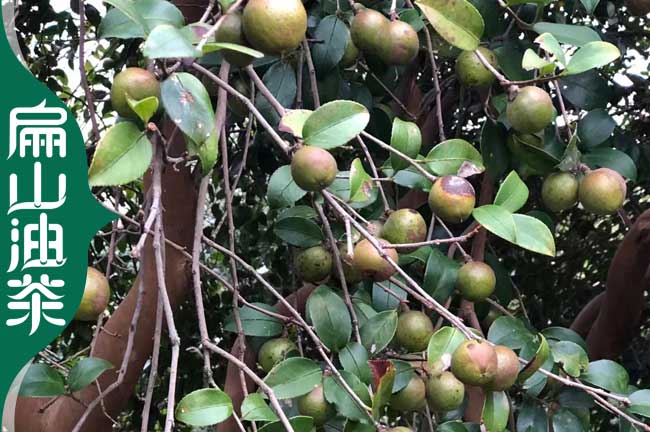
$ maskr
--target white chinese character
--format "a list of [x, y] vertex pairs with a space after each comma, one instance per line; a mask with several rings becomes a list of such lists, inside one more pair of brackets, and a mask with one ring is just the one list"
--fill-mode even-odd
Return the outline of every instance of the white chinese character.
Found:
[[[25, 225], [23, 233], [23, 247], [22, 270], [33, 268], [45, 268], [60, 267], [64, 265], [66, 260], [63, 256], [63, 229], [61, 225], [57, 224], [49, 224], [47, 218], [47, 214], [41, 213], [39, 217], [39, 223], [29, 224]], [[14, 228], [11, 231], [11, 256], [9, 268], [7, 272], [12, 272], [16, 270], [20, 263], [20, 230], [17, 228], [19, 223], [18, 219], [14, 218], [11, 223]], [[52, 233], [53, 239], [49, 240]], [[38, 235], [33, 236], [34, 232]], [[37, 255], [33, 258], [32, 254]], [[53, 254], [53, 258], [49, 257]]]
[[35, 162], [34, 167], [34, 182], [33, 201], [25, 201], [19, 202], [18, 193], [18, 178], [17, 174], [13, 173], [9, 176], [9, 206], [8, 214], [21, 210], [52, 210], [61, 207], [66, 199], [66, 174], [59, 174], [58, 197], [57, 201], [42, 201], [42, 168], [40, 162]]
[[19, 157], [25, 158], [28, 146], [32, 148], [32, 154], [34, 158], [39, 158], [42, 146], [44, 147], [46, 158], [52, 158], [54, 154], [54, 147], [58, 148], [59, 154], [62, 158], [66, 156], [66, 131], [61, 126], [67, 121], [67, 112], [62, 108], [52, 107], [46, 108], [44, 99], [40, 104], [34, 107], [28, 107], [14, 108], [10, 114], [10, 146], [9, 157], [10, 159], [19, 148]]
[[8, 319], [6, 322], [7, 326], [11, 327], [19, 325], [25, 322], [31, 316], [31, 327], [30, 336], [34, 334], [39, 327], [41, 321], [41, 317], [52, 325], [61, 326], [65, 326], [65, 320], [49, 316], [45, 311], [63, 309], [63, 303], [59, 301], [63, 296], [56, 295], [48, 288], [61, 288], [65, 285], [63, 280], [50, 280], [48, 275], [41, 275], [40, 282], [33, 282], [31, 275], [24, 275], [22, 280], [9, 280], [7, 285], [11, 288], [24, 288], [18, 294], [8, 297], [13, 300], [8, 303], [9, 310], [27, 311], [27, 313], [21, 317], [13, 319]]

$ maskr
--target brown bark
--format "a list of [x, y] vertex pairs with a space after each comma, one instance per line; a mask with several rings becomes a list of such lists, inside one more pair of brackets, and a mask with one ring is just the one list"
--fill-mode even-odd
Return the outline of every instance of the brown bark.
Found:
[[604, 292], [595, 297], [584, 307], [571, 325], [571, 329], [586, 339], [594, 323], [598, 317], [604, 297]]

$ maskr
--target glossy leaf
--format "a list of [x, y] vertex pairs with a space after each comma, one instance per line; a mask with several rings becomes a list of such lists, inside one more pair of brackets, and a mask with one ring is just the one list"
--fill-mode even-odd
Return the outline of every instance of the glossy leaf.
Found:
[[637, 168], [633, 160], [625, 153], [617, 149], [606, 147], [600, 147], [583, 154], [582, 161], [592, 168], [600, 167], [604, 167], [612, 169], [618, 172], [624, 177], [630, 180], [635, 181], [637, 177]]
[[552, 354], [555, 362], [560, 364], [563, 370], [569, 375], [577, 379], [589, 366], [589, 359], [587, 354], [583, 348], [575, 343], [570, 341], [559, 341], [551, 346]]
[[622, 394], [626, 394], [629, 383], [629, 375], [625, 368], [616, 362], [609, 360], [599, 360], [590, 363], [586, 372], [582, 374], [581, 379], [596, 386], [615, 393]]
[[646, 417], [650, 418], [650, 390], [640, 390], [633, 393], [628, 397], [631, 403], [628, 409], [631, 413], [640, 415]]
[[423, 288], [435, 299], [440, 302], [446, 301], [452, 294], [455, 286], [460, 265], [455, 261], [449, 258], [437, 249], [432, 249], [429, 255], [425, 269]]
[[562, 341], [566, 340], [575, 343], [586, 351], [587, 347], [586, 343], [583, 338], [574, 331], [570, 329], [561, 327], [550, 327], [541, 331], [548, 340]]
[[552, 420], [553, 432], [581, 432], [585, 430], [578, 416], [566, 408], [562, 408], [553, 415]]
[[416, 373], [414, 368], [412, 364], [408, 362], [400, 360], [393, 360], [392, 362], [395, 367], [396, 372], [392, 390], [393, 394], [398, 392], [406, 387]]
[[116, 9], [123, 15], [127, 17], [132, 23], [134, 25], [142, 29], [143, 33], [146, 34], [150, 31], [152, 27], [150, 27], [148, 22], [144, 19], [143, 15], [140, 10], [136, 7], [136, 2], [131, 0], [104, 0], [104, 2], [112, 6]]
[[469, 162], [476, 166], [480, 171], [484, 171], [483, 159], [479, 151], [467, 141], [460, 139], [450, 139], [439, 144], [432, 149], [426, 157], [427, 164], [434, 173], [441, 176], [448, 175], [456, 175], [461, 166], [465, 162]]
[[481, 144], [480, 148], [487, 171], [494, 179], [500, 179], [506, 172], [510, 163], [510, 155], [506, 143], [508, 134], [506, 128], [501, 124], [490, 121], [486, 121], [481, 132]]
[[450, 364], [451, 356], [458, 347], [464, 342], [466, 338], [460, 331], [453, 327], [446, 326], [439, 329], [430, 339], [427, 350], [427, 359], [429, 366], [433, 366], [437, 362], [442, 359], [445, 363]]
[[245, 54], [256, 59], [264, 58], [264, 54], [261, 52], [246, 46], [233, 43], [219, 42], [210, 42], [203, 45], [202, 53], [205, 54], [216, 51], [225, 50], [229, 51], [233, 51]]
[[539, 370], [547, 360], [550, 355], [550, 348], [548, 343], [545, 337], [541, 333], [537, 335], [537, 340], [536, 342], [538, 345], [536, 352], [532, 359], [524, 366], [520, 372], [518, 379], [520, 382], [524, 382]]
[[317, 334], [325, 346], [334, 352], [339, 352], [342, 348], [346, 346], [350, 339], [352, 330], [351, 318], [347, 306], [341, 297], [332, 291], [329, 287], [322, 285], [315, 289], [309, 297], [307, 303], [306, 307]]
[[349, 37], [349, 30], [345, 23], [335, 16], [331, 15], [323, 18], [318, 24], [313, 33], [313, 38], [323, 42], [313, 44], [311, 51], [315, 68], [319, 74], [325, 73], [336, 67], [343, 57]]
[[[367, 422], [368, 416], [365, 411], [360, 408], [339, 382], [332, 376], [326, 376], [323, 381], [324, 394], [327, 401], [335, 406], [338, 414], [352, 420]], [[341, 371], [341, 375], [345, 381], [362, 402], [368, 406], [372, 403], [367, 386], [360, 381], [358, 377], [347, 371]]]
[[535, 42], [539, 44], [541, 48], [547, 52], [555, 57], [555, 59], [563, 65], [566, 65], [566, 58], [563, 50], [556, 38], [550, 33], [543, 33], [536, 38]]
[[364, 346], [357, 342], [351, 342], [338, 352], [339, 360], [345, 371], [355, 375], [362, 381], [369, 384], [371, 380], [371, 372], [367, 362], [369, 359], [368, 352]]
[[372, 177], [366, 172], [360, 159], [358, 158], [352, 162], [349, 173], [350, 187], [350, 195], [349, 202], [355, 203], [366, 202], [372, 199], [377, 193]]
[[518, 432], [548, 432], [548, 419], [544, 406], [532, 399], [526, 398], [520, 408], [518, 413], [516, 427]]
[[297, 110], [287, 110], [285, 114], [282, 118], [278, 127], [281, 131], [290, 133], [295, 136], [299, 138], [303, 138], [302, 131], [307, 118], [314, 112], [310, 110], [299, 109]]
[[396, 370], [392, 362], [388, 361], [388, 367], [383, 375], [379, 380], [379, 383], [375, 390], [373, 397], [372, 406], [373, 418], [378, 419], [383, 415], [383, 409], [390, 401], [391, 396], [396, 374]]
[[104, 372], [115, 367], [108, 361], [100, 358], [89, 357], [82, 359], [71, 368], [67, 379], [67, 383], [69, 388], [72, 392], [76, 392], [86, 387], [94, 382]]
[[590, 42], [599, 41], [601, 40], [599, 35], [592, 29], [588, 27], [579, 25], [561, 24], [545, 22], [539, 22], [533, 25], [532, 29], [539, 34], [550, 33], [560, 42], [580, 47]]
[[488, 334], [488, 340], [498, 345], [504, 345], [516, 350], [523, 348], [528, 343], [532, 340], [534, 336], [519, 319], [506, 316], [504, 316], [497, 319], [490, 328]]
[[485, 400], [482, 415], [482, 420], [485, 426], [487, 432], [501, 432], [505, 430], [508, 422], [510, 407], [508, 398], [505, 392], [488, 392], [485, 396]]
[[516, 239], [515, 244], [525, 249], [544, 255], [554, 257], [556, 253], [555, 243], [553, 235], [546, 224], [534, 217], [520, 214], [512, 214], [516, 229]]
[[[414, 123], [402, 120], [396, 117], [393, 122], [391, 138], [391, 147], [403, 153], [413, 159], [416, 159], [420, 151], [422, 144], [422, 136], [419, 127]], [[396, 171], [402, 170], [410, 166], [409, 163], [394, 153], [391, 153], [390, 160], [392, 168]]]
[[244, 400], [241, 406], [241, 416], [243, 420], [250, 421], [261, 421], [268, 422], [277, 421], [278, 419], [277, 415], [272, 411], [260, 393], [254, 392], [256, 393], [250, 393]]
[[29, 366], [20, 387], [19, 395], [23, 397], [55, 397], [65, 394], [65, 389], [64, 378], [60, 373], [47, 365], [34, 363]]
[[[289, 419], [290, 424], [294, 430], [294, 432], [310, 432], [314, 430], [313, 418], [306, 416], [297, 416]], [[286, 428], [282, 422], [279, 420], [274, 422], [266, 424], [258, 429], [258, 432], [286, 432]]]
[[310, 219], [299, 217], [289, 217], [279, 220], [275, 225], [273, 231], [275, 235], [288, 244], [298, 247], [306, 248], [318, 245], [324, 240], [322, 230], [316, 222]]
[[381, 352], [392, 340], [397, 328], [397, 323], [398, 315], [395, 310], [381, 312], [368, 319], [360, 328], [360, 332], [362, 343], [371, 356]]
[[[239, 309], [239, 315], [245, 335], [249, 336], [268, 337], [272, 337], [280, 335], [283, 329], [283, 322], [276, 318], [270, 316], [248, 306], [241, 306]], [[224, 330], [235, 333], [237, 333], [237, 327], [234, 319], [231, 315], [226, 321], [224, 326]], [[275, 307], [261, 303], [252, 303], [255, 307], [274, 312], [275, 312]]]
[[178, 58], [193, 58], [200, 57], [201, 53], [198, 49], [194, 47], [191, 41], [187, 39], [182, 31], [171, 25], [163, 24], [155, 27], [148, 36], [143, 47], [143, 55], [149, 59]]
[[498, 236], [515, 244], [517, 232], [516, 227], [512, 213], [502, 207], [495, 205], [487, 205], [474, 209], [473, 214], [474, 218], [484, 227], [489, 231]]
[[615, 120], [603, 109], [598, 109], [590, 112], [579, 122], [578, 131], [581, 146], [589, 148], [598, 146], [606, 141], [613, 133], [617, 125]]
[[391, 281], [387, 281], [380, 284], [374, 282], [372, 289], [372, 303], [375, 310], [379, 312], [390, 310], [396, 310], [400, 304], [400, 300], [406, 300], [407, 296], [407, 292]]
[[142, 24], [144, 23], [148, 31], [160, 25], [165, 24], [178, 28], [182, 27], [184, 23], [184, 18], [180, 10], [170, 2], [163, 0], [138, 0], [136, 1], [106, 2], [115, 5], [119, 3], [122, 8], [115, 7], [107, 11], [106, 15], [102, 19], [99, 28], [99, 33], [102, 38], [118, 38], [122, 39], [139, 38], [145, 38], [146, 34]]
[[292, 206], [297, 201], [301, 199], [307, 192], [303, 190], [295, 183], [291, 174], [291, 169], [290, 165], [286, 165], [277, 169], [271, 177], [268, 184], [267, 197], [270, 206], [276, 208]]
[[496, 195], [494, 204], [502, 207], [514, 213], [522, 208], [528, 200], [529, 194], [529, 189], [519, 176], [516, 171], [512, 171], [504, 181], [500, 187]]
[[[276, 62], [270, 66], [263, 76], [263, 82], [273, 96], [283, 107], [288, 108], [293, 106], [297, 93], [297, 86], [296, 75], [294, 69], [289, 63], [281, 62]], [[255, 99], [255, 105], [263, 116], [274, 126], [280, 120], [280, 116], [268, 100], [261, 92], [257, 92]]]
[[127, 96], [127, 102], [131, 109], [136, 113], [143, 123], [148, 123], [151, 118], [158, 111], [159, 105], [159, 101], [157, 97], [153, 96], [137, 101], [132, 99]]
[[370, 115], [364, 106], [355, 102], [343, 100], [337, 100], [323, 105], [315, 111], [306, 121], [303, 128], [303, 136], [306, 144], [327, 149], [338, 147], [345, 144], [358, 135], [366, 128], [370, 119]]
[[203, 427], [217, 424], [223, 422], [231, 416], [233, 411], [232, 401], [228, 395], [219, 389], [210, 388], [198, 390], [191, 393], [184, 397], [177, 405], [175, 412], [175, 418], [180, 421], [188, 425], [198, 427]]
[[285, 360], [276, 365], [269, 373], [264, 380], [271, 388], [279, 400], [290, 399], [301, 396], [310, 392], [322, 382], [322, 372], [320, 366], [311, 359], [300, 357], [293, 357]]
[[457, 0], [453, 2], [449, 2], [446, 0], [422, 0], [414, 2], [422, 11], [437, 33], [451, 45], [464, 50], [473, 51], [478, 47], [485, 28], [485, 24], [481, 15], [477, 9], [467, 0]]
[[591, 69], [602, 67], [610, 63], [619, 58], [621, 54], [618, 48], [614, 45], [607, 42], [598, 41], [585, 44], [573, 55], [565, 71], [566, 75], [573, 75], [582, 73]]

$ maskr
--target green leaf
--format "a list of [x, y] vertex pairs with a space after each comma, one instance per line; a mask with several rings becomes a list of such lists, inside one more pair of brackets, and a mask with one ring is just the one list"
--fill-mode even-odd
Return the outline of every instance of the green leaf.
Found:
[[[244, 333], [246, 336], [272, 337], [280, 335], [283, 329], [283, 324], [281, 320], [270, 316], [248, 306], [241, 306], [239, 309], [239, 315]], [[237, 333], [237, 327], [233, 316], [229, 316], [226, 322], [223, 329], [229, 332]], [[251, 303], [256, 307], [276, 313], [275, 307], [261, 303]]]
[[143, 55], [149, 59], [172, 58], [195, 58], [201, 56], [201, 52], [193, 46], [191, 41], [187, 39], [181, 30], [167, 24], [162, 24], [154, 28], [148, 36], [143, 47]]
[[291, 174], [291, 169], [290, 165], [286, 165], [277, 169], [271, 177], [268, 184], [267, 197], [270, 206], [276, 208], [287, 207], [291, 206], [297, 201], [301, 199], [307, 192], [296, 185]]
[[136, 6], [136, 2], [129, 0], [104, 0], [104, 2], [112, 6], [121, 12], [125, 16], [134, 24], [144, 31], [142, 33], [148, 33], [150, 29], [149, 25], [142, 15], [140, 11]]
[[467, 427], [462, 423], [459, 421], [454, 420], [456, 421], [449, 421], [442, 424], [438, 427], [437, 432], [467, 432], [469, 431]]
[[516, 429], [519, 432], [548, 432], [548, 418], [545, 410], [541, 404], [529, 398], [525, 398], [523, 403], [520, 408], [517, 418]]
[[[356, 403], [343, 387], [332, 375], [325, 377], [323, 381], [323, 387], [326, 400], [330, 403], [335, 405], [337, 414], [351, 420], [364, 421], [368, 421], [368, 416], [365, 411], [358, 407]], [[364, 404], [371, 405], [371, 398], [367, 386], [360, 381], [358, 377], [345, 370], [340, 372], [343, 378], [348, 385]]]
[[285, 132], [290, 133], [296, 137], [303, 138], [302, 133], [303, 128], [307, 118], [314, 112], [310, 110], [306, 110], [300, 109], [298, 110], [287, 110], [285, 114], [282, 118], [278, 127], [279, 130]]
[[538, 346], [534, 356], [529, 361], [521, 370], [518, 379], [520, 382], [524, 382], [538, 371], [548, 359], [550, 355], [550, 347], [545, 337], [541, 333], [536, 336]]
[[389, 365], [382, 377], [380, 379], [374, 395], [373, 394], [372, 409], [373, 417], [377, 420], [382, 416], [384, 407], [389, 403], [392, 395], [392, 391], [395, 379], [396, 370], [391, 361], [386, 361]]
[[225, 393], [218, 389], [209, 388], [195, 391], [184, 397], [178, 404], [175, 411], [175, 418], [180, 421], [188, 425], [198, 427], [203, 427], [217, 424], [222, 422], [229, 418], [233, 412], [233, 407], [230, 397]]
[[505, 430], [508, 422], [510, 407], [508, 398], [505, 392], [488, 392], [485, 396], [485, 400], [482, 415], [482, 420], [485, 426], [487, 432], [501, 432]]
[[511, 151], [516, 158], [523, 161], [532, 168], [542, 173], [546, 173], [554, 171], [556, 166], [561, 162], [556, 157], [545, 150], [544, 146], [543, 139], [535, 135], [527, 135], [521, 136], [513, 133], [508, 140], [508, 145]]
[[349, 173], [350, 189], [350, 197], [348, 201], [354, 203], [361, 203], [366, 202], [376, 197], [377, 191], [371, 176], [366, 172], [359, 157], [352, 162]]
[[629, 383], [629, 375], [625, 368], [616, 362], [609, 360], [599, 360], [590, 363], [586, 372], [582, 374], [582, 380], [609, 391], [620, 394], [626, 394]]
[[159, 99], [155, 96], [151, 96], [141, 100], [136, 101], [132, 99], [127, 95], [127, 103], [131, 108], [145, 124], [148, 123], [151, 118], [158, 111], [159, 105]]
[[575, 378], [579, 377], [583, 371], [587, 370], [589, 363], [589, 359], [587, 354], [581, 346], [571, 341], [560, 341], [551, 345], [551, 349], [554, 361], [560, 364], [563, 370], [569, 375]]
[[[314, 430], [313, 418], [306, 416], [297, 416], [289, 419], [289, 422], [295, 432], [310, 432]], [[286, 432], [286, 428], [282, 422], [279, 420], [274, 422], [267, 424], [258, 429], [258, 432]]]
[[430, 339], [427, 350], [427, 360], [429, 366], [433, 366], [437, 361], [443, 359], [444, 362], [443, 356], [447, 356], [450, 364], [451, 356], [458, 346], [462, 344], [465, 340], [465, 336], [460, 331], [453, 327], [445, 326], [438, 330]]
[[542, 332], [547, 339], [551, 340], [560, 341], [564, 341], [564, 340], [572, 342], [580, 346], [583, 350], [587, 351], [587, 346], [583, 338], [574, 331], [570, 329], [561, 327], [550, 327], [542, 331]]
[[309, 297], [306, 306], [307, 312], [311, 319], [317, 334], [325, 346], [334, 352], [338, 352], [347, 345], [350, 339], [352, 332], [351, 318], [347, 306], [341, 297], [332, 291], [329, 287], [322, 285], [315, 289]]
[[[400, 304], [400, 299], [405, 300], [408, 294], [396, 284], [390, 281], [386, 281], [381, 284], [373, 283], [372, 290], [372, 304], [374, 309], [380, 312], [390, 310], [396, 310]], [[385, 286], [390, 292], [384, 289]]]
[[367, 126], [370, 118], [370, 114], [364, 106], [355, 102], [343, 100], [337, 100], [323, 105], [315, 111], [309, 117], [305, 123], [303, 129], [303, 136], [306, 144], [327, 149], [338, 147], [343, 145], [361, 133]]
[[519, 176], [516, 171], [512, 171], [502, 184], [497, 193], [494, 204], [502, 207], [514, 213], [523, 207], [527, 201], [529, 196], [529, 189]]
[[591, 69], [598, 68], [607, 65], [620, 57], [620, 50], [614, 45], [607, 42], [598, 41], [588, 43], [582, 46], [572, 57], [565, 71], [566, 75], [573, 75], [582, 73]]
[[152, 145], [147, 136], [132, 123], [128, 122], [120, 122], [111, 127], [100, 141], [95, 151], [88, 173], [90, 186], [109, 186], [122, 185], [138, 179], [144, 174], [150, 165], [153, 154]]
[[198, 145], [202, 144], [212, 135], [218, 136], [218, 131], [215, 131], [215, 115], [208, 92], [199, 79], [189, 73], [181, 72], [172, 75], [162, 83], [161, 88], [162, 103], [168, 116], [180, 129], [186, 135]]
[[31, 364], [28, 369], [23, 379], [19, 392], [19, 396], [26, 397], [55, 397], [65, 394], [65, 386], [63, 376], [58, 372], [52, 368], [43, 364]]
[[113, 368], [114, 366], [109, 362], [100, 358], [89, 357], [82, 359], [71, 368], [67, 379], [68, 387], [72, 392], [76, 392], [86, 387], [92, 383], [104, 372]]
[[533, 50], [529, 48], [526, 50], [522, 59], [522, 68], [525, 70], [530, 71], [538, 69], [544, 69], [554, 64], [542, 58]]
[[494, 123], [488, 119], [484, 124], [481, 134], [481, 151], [487, 171], [493, 179], [500, 179], [506, 172], [510, 163], [510, 158], [509, 151], [506, 145], [507, 137], [508, 133], [504, 126], [500, 123]]
[[311, 51], [314, 64], [316, 71], [320, 74], [324, 74], [337, 66], [343, 57], [349, 37], [349, 30], [345, 23], [335, 16], [331, 15], [323, 18], [318, 24], [313, 33], [313, 38], [323, 42], [313, 44]]
[[606, 141], [611, 136], [615, 129], [617, 124], [615, 120], [603, 109], [597, 109], [590, 112], [580, 121], [578, 127], [578, 133], [581, 146], [588, 148], [592, 148], [598, 146]]
[[233, 43], [221, 42], [209, 42], [204, 45], [202, 49], [202, 54], [206, 54], [211, 52], [218, 51], [222, 50], [233, 51], [245, 54], [256, 59], [264, 58], [264, 53], [261, 52], [247, 46], [237, 44]]
[[548, 22], [539, 22], [533, 25], [532, 29], [539, 34], [550, 33], [561, 43], [565, 43], [579, 47], [588, 43], [601, 40], [599, 35], [592, 29], [588, 27], [576, 25], [550, 23]]
[[650, 390], [640, 390], [631, 394], [629, 397], [631, 403], [628, 409], [631, 413], [640, 415], [646, 417], [650, 417]]
[[289, 217], [298, 217], [310, 219], [317, 219], [318, 216], [315, 210], [311, 207], [303, 205], [299, 205], [297, 206], [288, 208], [283, 211], [278, 215], [276, 220], [280, 220]]
[[432, 249], [427, 260], [425, 271], [423, 287], [436, 301], [444, 303], [452, 294], [456, 283], [458, 271], [460, 267], [459, 263], [451, 259], [437, 249]]
[[456, 175], [459, 169], [464, 162], [470, 162], [481, 171], [485, 169], [483, 163], [483, 159], [479, 151], [467, 141], [460, 139], [450, 139], [439, 144], [432, 149], [426, 157], [427, 163], [430, 169], [437, 175], [443, 176], [446, 175]]
[[495, 321], [490, 328], [488, 334], [488, 340], [498, 345], [504, 345], [512, 349], [517, 350], [521, 349], [532, 340], [533, 340], [534, 336], [519, 319], [506, 316], [502, 316]]
[[489, 231], [498, 236], [513, 243], [516, 243], [516, 227], [512, 213], [502, 207], [495, 205], [487, 205], [474, 209], [473, 214], [474, 218], [484, 227]]
[[355, 375], [361, 380], [366, 383], [370, 383], [372, 378], [370, 369], [367, 363], [369, 359], [368, 352], [364, 346], [357, 342], [351, 342], [338, 353], [339, 360], [345, 371]]
[[[276, 62], [270, 66], [263, 76], [263, 82], [270, 92], [283, 107], [291, 107], [294, 103], [297, 93], [297, 84], [295, 70], [288, 62]], [[276, 110], [261, 92], [257, 92], [255, 100], [255, 105], [264, 117], [266, 118], [274, 125], [279, 121], [280, 117]]]
[[583, 154], [582, 161], [592, 168], [600, 167], [604, 167], [612, 169], [616, 171], [623, 176], [633, 181], [635, 181], [637, 177], [637, 168], [632, 159], [625, 153], [619, 150], [607, 147], [600, 147]]
[[[391, 138], [391, 147], [416, 160], [422, 145], [422, 137], [420, 129], [415, 123], [404, 121], [396, 117], [393, 122]], [[391, 153], [390, 160], [391, 166], [396, 172], [407, 168], [411, 165], [406, 161], [395, 154]]]
[[592, 70], [579, 75], [563, 77], [559, 82], [562, 88], [563, 94], [572, 104], [579, 108], [590, 110], [597, 108], [605, 108], [613, 94], [612, 88], [605, 79], [601, 77], [598, 73]]
[[285, 360], [276, 365], [269, 373], [264, 380], [271, 388], [279, 400], [296, 398], [310, 392], [322, 382], [322, 372], [320, 366], [311, 359], [299, 357], [293, 357]]
[[[184, 25], [184, 17], [180, 10], [170, 2], [163, 0], [139, 0], [135, 1], [128, 1], [118, 2], [124, 7], [126, 4], [126, 14], [118, 6], [107, 11], [100, 24], [99, 29], [99, 35], [103, 38], [118, 38], [122, 39], [139, 38], [146, 38], [146, 33], [142, 25], [143, 21], [148, 30], [163, 24], [167, 24], [179, 28]], [[118, 3], [112, 2], [106, 2], [115, 5]], [[135, 19], [130, 18], [129, 15], [134, 17]]]
[[188, 138], [187, 145], [188, 143], [188, 150], [191, 155], [198, 155], [201, 162], [202, 173], [204, 176], [209, 174], [217, 161], [219, 153], [219, 138], [218, 134], [212, 134], [201, 144], [197, 144]]
[[553, 432], [581, 432], [585, 430], [579, 418], [571, 411], [565, 408], [561, 408], [553, 415], [552, 420]]
[[324, 239], [322, 231], [319, 225], [314, 221], [310, 219], [299, 217], [287, 217], [276, 222], [273, 230], [276, 236], [291, 245], [304, 248], [315, 246], [321, 243]]
[[396, 393], [405, 388], [411, 380], [415, 375], [415, 370], [413, 366], [408, 362], [400, 360], [392, 360], [393, 366], [394, 364], [396, 370], [395, 379], [393, 384], [392, 393]]
[[588, 14], [593, 14], [596, 8], [600, 2], [600, 0], [581, 0], [581, 2], [585, 8]]
[[424, 14], [437, 33], [450, 44], [463, 50], [473, 51], [478, 47], [485, 29], [485, 24], [481, 15], [477, 9], [467, 0], [458, 0], [451, 2], [447, 0], [421, 0], [415, 2]]
[[259, 421], [270, 422], [277, 421], [278, 419], [277, 415], [271, 410], [260, 393], [254, 392], [256, 393], [250, 393], [244, 400], [241, 406], [241, 412], [242, 420], [251, 421]]
[[360, 328], [360, 334], [363, 346], [369, 351], [371, 356], [381, 352], [392, 340], [397, 328], [398, 313], [395, 310], [381, 312], [368, 319]]
[[542, 49], [554, 56], [556, 61], [560, 62], [562, 65], [566, 65], [566, 58], [563, 50], [556, 38], [550, 33], [544, 33], [535, 38], [535, 43], [538, 43]]
[[541, 254], [554, 257], [556, 253], [555, 243], [553, 235], [546, 224], [540, 220], [531, 216], [519, 214], [512, 215], [516, 228], [516, 239], [515, 244], [525, 249]]

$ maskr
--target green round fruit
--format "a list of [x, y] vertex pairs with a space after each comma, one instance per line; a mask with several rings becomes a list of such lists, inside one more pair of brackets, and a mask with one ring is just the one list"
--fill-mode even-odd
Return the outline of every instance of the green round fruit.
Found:
[[75, 320], [84, 321], [96, 321], [100, 315], [104, 313], [107, 308], [110, 298], [111, 293], [108, 281], [102, 273], [92, 267], [88, 267], [85, 285], [83, 295], [74, 317]]
[[430, 376], [426, 382], [426, 395], [429, 406], [434, 412], [444, 412], [454, 410], [461, 406], [464, 400], [465, 391], [465, 387], [450, 371], [445, 371], [439, 374]]
[[133, 111], [128, 102], [129, 98], [135, 101], [142, 100], [154, 96], [160, 100], [160, 83], [154, 74], [145, 69], [135, 67], [131, 67], [123, 70], [115, 76], [111, 90], [111, 104], [121, 117], [133, 119], [139, 119], [138, 115]]
[[427, 347], [430, 339], [434, 332], [434, 327], [429, 317], [424, 313], [420, 311], [410, 310], [399, 315], [398, 324], [395, 336], [395, 342], [400, 346], [410, 352], [419, 352], [424, 351]]
[[297, 401], [297, 408], [300, 415], [312, 417], [313, 421], [316, 426], [321, 426], [337, 414], [333, 406], [326, 401], [322, 385], [318, 385], [309, 393], [301, 397]]
[[298, 351], [294, 342], [286, 338], [277, 338], [269, 340], [262, 345], [258, 353], [258, 362], [264, 371], [268, 373], [273, 367], [293, 354], [293, 353]]
[[[242, 15], [239, 13], [231, 13], [225, 15], [215, 35], [216, 42], [220, 42], [231, 43], [244, 46], [248, 45], [244, 35], [242, 23]], [[242, 68], [251, 64], [254, 58], [241, 52], [225, 49], [221, 51], [225, 60], [234, 65]]]
[[574, 207], [578, 201], [578, 196], [579, 182], [574, 174], [567, 172], [562, 172], [549, 175], [545, 180], [543, 184], [541, 193], [543, 202], [548, 209], [554, 212], [560, 212]]
[[296, 184], [301, 188], [307, 191], [316, 192], [320, 191], [331, 185], [334, 181], [338, 172], [337, 163], [333, 156], [327, 151], [319, 147], [303, 146], [293, 156], [291, 164], [291, 174]]
[[384, 42], [378, 55], [383, 62], [388, 65], [403, 65], [413, 62], [419, 51], [419, 39], [417, 33], [410, 24], [402, 21], [390, 21], [385, 28]]
[[[352, 256], [348, 254], [348, 250], [347, 245], [341, 245], [339, 248], [339, 252], [344, 275], [346, 283], [349, 286], [355, 285], [362, 281], [363, 278], [361, 273], [353, 266], [353, 261]], [[339, 278], [338, 269], [333, 264], [332, 269], [333, 274], [338, 280]]]
[[[475, 51], [463, 51], [458, 57], [456, 63], [456, 74], [460, 82], [467, 87], [483, 87], [488, 86], [493, 83], [496, 77], [490, 70], [483, 65]], [[498, 68], [498, 62], [495, 54], [490, 50], [483, 47], [477, 49], [494, 68]]]
[[615, 212], [622, 207], [626, 197], [627, 189], [624, 178], [616, 171], [606, 168], [600, 168], [586, 174], [580, 183], [579, 190], [579, 200], [583, 207], [589, 212], [599, 215], [607, 215]]
[[648, 15], [650, 12], [650, 0], [625, 0], [625, 4], [631, 15], [636, 16], [642, 17]]
[[459, 270], [456, 285], [458, 290], [465, 299], [474, 302], [482, 302], [494, 293], [496, 286], [496, 276], [492, 268], [488, 265], [482, 262], [476, 261], [470, 261], [462, 266]]
[[298, 273], [303, 281], [314, 283], [321, 282], [327, 278], [332, 270], [332, 255], [328, 250], [321, 246], [314, 246], [299, 253], [296, 259], [296, 264]]
[[413, 376], [407, 385], [401, 390], [391, 396], [390, 403], [390, 407], [394, 410], [402, 412], [415, 411], [423, 409], [426, 398], [426, 390], [424, 381], [417, 374], [413, 374]]
[[459, 380], [468, 385], [477, 386], [483, 386], [493, 381], [497, 373], [498, 361], [495, 349], [487, 341], [468, 340], [461, 344], [454, 352], [452, 356], [451, 371]]
[[384, 15], [377, 11], [370, 9], [361, 9], [355, 16], [352, 21], [350, 30], [351, 38], [356, 47], [365, 53], [379, 56], [381, 53], [385, 44], [385, 36], [387, 32], [387, 26], [391, 23]]
[[413, 430], [407, 427], [399, 426], [389, 429], [388, 428], [388, 432], [414, 432]]
[[548, 93], [540, 88], [532, 86], [527, 86], [519, 89], [514, 99], [507, 104], [507, 117], [513, 129], [522, 133], [535, 133], [544, 129], [552, 123], [555, 113], [552, 100]]
[[358, 58], [360, 53], [358, 48], [354, 43], [350, 35], [349, 34], [348, 38], [343, 56], [339, 63], [343, 68], [351, 67], [355, 64]]
[[[427, 231], [426, 223], [423, 217], [416, 211], [412, 209], [400, 209], [390, 214], [381, 231], [381, 237], [387, 240], [393, 244], [402, 244], [423, 242], [426, 239]], [[410, 251], [414, 250], [418, 248], [411, 248]], [[406, 248], [404, 252], [409, 252]]]
[[[372, 243], [366, 239], [362, 239], [354, 248], [353, 267], [366, 279], [370, 279], [376, 282], [382, 282], [387, 280], [395, 274], [396, 270], [389, 261], [382, 257]], [[382, 239], [378, 239], [383, 248], [385, 255], [390, 257], [396, 264], [399, 258], [398, 254], [395, 249], [390, 248], [390, 243]]]
[[513, 386], [517, 379], [519, 372], [520, 363], [517, 354], [511, 349], [507, 347], [498, 345], [494, 347], [497, 357], [497, 371], [494, 379], [485, 388], [491, 391], [507, 391]]
[[297, 48], [305, 36], [307, 28], [307, 14], [301, 0], [249, 0], [243, 12], [243, 28], [246, 39], [254, 48], [266, 54], [273, 55], [278, 55]]
[[430, 207], [435, 214], [444, 221], [450, 223], [462, 223], [469, 217], [474, 209], [476, 200], [474, 187], [466, 179], [456, 176], [444, 176], [436, 180], [431, 189], [429, 195], [429, 203]]

